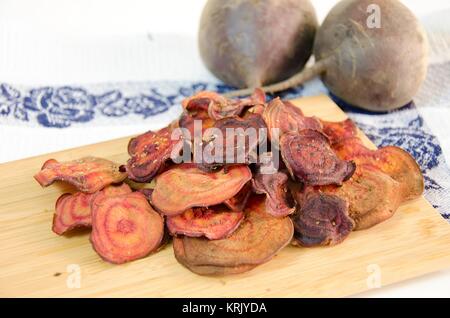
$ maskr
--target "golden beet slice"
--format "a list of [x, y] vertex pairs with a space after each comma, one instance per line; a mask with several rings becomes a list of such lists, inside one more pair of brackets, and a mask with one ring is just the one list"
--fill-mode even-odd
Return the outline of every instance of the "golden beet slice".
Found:
[[250, 196], [252, 192], [252, 184], [251, 182], [247, 182], [247, 184], [233, 197], [224, 201], [223, 203], [229, 208], [233, 211], [237, 211], [238, 212], [243, 211]]
[[173, 148], [179, 144], [179, 139], [177, 138], [172, 139], [172, 130], [168, 128], [164, 128], [156, 132], [149, 131], [137, 137], [131, 139], [128, 145], [128, 152], [131, 157], [128, 161], [126, 166], [126, 170], [130, 179], [139, 182], [150, 182], [156, 174], [161, 171], [165, 163], [170, 158]]
[[404, 200], [412, 199], [422, 195], [424, 188], [424, 179], [419, 166], [412, 156], [407, 152], [399, 147], [391, 146], [382, 147], [376, 150], [369, 149], [363, 145], [359, 138], [350, 138], [340, 142], [333, 147], [339, 157], [345, 160], [352, 160], [358, 165], [369, 165], [374, 167], [387, 174], [397, 181], [401, 184], [401, 190]]
[[290, 242], [293, 236], [293, 225], [291, 219], [287, 217], [283, 218], [276, 218], [266, 213], [264, 196], [252, 196], [249, 200], [245, 211], [246, 217], [238, 229], [231, 234], [228, 238], [219, 240], [209, 240], [202, 238], [183, 237], [183, 244], [187, 263], [194, 266], [200, 266], [207, 265], [212, 266], [233, 267], [243, 265], [257, 265], [269, 261], [273, 256]]
[[340, 185], [344, 181], [350, 178], [356, 168], [353, 162], [339, 159], [330, 147], [327, 137], [315, 130], [306, 129], [296, 133], [286, 133], [281, 136], [280, 147], [282, 158], [291, 175], [296, 177], [302, 182], [308, 185], [326, 185], [331, 184]]
[[55, 213], [53, 219], [53, 225], [52, 229], [56, 234], [61, 235], [75, 228], [82, 227], [91, 227], [91, 207], [92, 203], [98, 195], [114, 196], [127, 193], [131, 193], [131, 188], [125, 184], [121, 185], [117, 186], [112, 185], [108, 186], [102, 190], [92, 194], [80, 192], [77, 192], [73, 194], [67, 193], [60, 196], [57, 200], [55, 206]]
[[265, 202], [266, 212], [276, 217], [283, 217], [293, 213], [295, 210], [295, 205], [291, 197], [287, 187], [288, 178], [287, 174], [280, 172], [269, 174], [263, 174], [259, 171], [253, 180], [253, 188], [256, 193], [265, 194], [266, 198]]
[[162, 217], [155, 211], [152, 208], [143, 194], [136, 192], [131, 193], [118, 196], [110, 197], [105, 196], [97, 198], [93, 204], [92, 217], [92, 225], [91, 242], [96, 252], [105, 260], [112, 263], [119, 264], [135, 260], [146, 256], [159, 248], [161, 242], [164, 234], [164, 222]]
[[113, 162], [105, 159], [93, 157], [85, 157], [77, 160], [65, 162], [59, 162], [55, 159], [51, 159], [45, 162], [40, 171], [34, 177], [39, 184], [44, 187], [51, 185], [54, 181], [63, 181], [72, 184], [80, 191], [87, 193], [93, 193], [112, 183], [118, 183], [122, 181], [126, 178], [126, 173], [120, 172], [119, 170], [119, 166]]
[[326, 245], [335, 245], [341, 243], [350, 233], [354, 227], [354, 221], [348, 216], [348, 202], [341, 198], [335, 195], [323, 193], [317, 191], [305, 189], [302, 193], [297, 193], [297, 200], [299, 201], [300, 207], [296, 213], [292, 217], [295, 231], [294, 236], [296, 242], [303, 246], [308, 247]]
[[346, 119], [346, 120], [338, 122], [333, 122], [321, 120], [322, 125], [324, 134], [329, 138], [331, 145], [342, 141], [348, 138], [357, 137], [358, 130], [354, 122], [350, 119]]
[[222, 203], [226, 200], [231, 198], [237, 194], [252, 177], [250, 169], [244, 165], [238, 165], [232, 166], [213, 172], [206, 172], [201, 170], [194, 164], [185, 163], [180, 165], [175, 166], [156, 177], [156, 182], [154, 190], [152, 194], [152, 203], [157, 209], [166, 215], [177, 215], [192, 207], [206, 207]]
[[[276, 98], [269, 102], [262, 115], [269, 131], [269, 136], [272, 140], [277, 139], [283, 134], [289, 132], [298, 132], [304, 129], [311, 129], [321, 131], [322, 127], [320, 122], [316, 117], [305, 117], [300, 109], [288, 101], [284, 101], [279, 98]], [[274, 128], [278, 128], [278, 132]]]
[[[221, 131], [221, 135], [217, 135], [213, 130], [204, 134], [202, 146], [203, 160], [198, 166], [205, 171], [210, 171], [228, 164], [234, 164], [236, 163], [247, 164], [251, 162], [256, 162], [257, 148], [260, 144], [264, 144], [267, 140], [266, 132], [267, 128], [264, 121], [260, 115], [256, 114], [250, 114], [244, 118], [236, 117], [225, 118], [215, 122], [214, 127]], [[216, 155], [216, 151], [220, 151], [220, 156]], [[229, 131], [234, 132], [230, 138]]]
[[349, 204], [349, 215], [355, 222], [355, 230], [360, 230], [369, 228], [390, 218], [396, 211], [402, 201], [402, 194], [400, 190], [401, 185], [388, 175], [370, 166], [358, 166], [353, 176], [340, 187], [329, 186], [325, 187], [321, 187], [321, 190], [327, 193], [334, 194], [341, 198], [345, 199]]
[[197, 207], [191, 208], [179, 215], [167, 217], [166, 223], [169, 230], [172, 235], [184, 235], [192, 237], [199, 237], [203, 236], [211, 240], [220, 239], [224, 238], [231, 234], [240, 224], [244, 217], [244, 212], [234, 212], [222, 205], [207, 207]]
[[227, 267], [207, 265], [202, 265], [198, 266], [189, 264], [186, 259], [184, 250], [183, 239], [174, 237], [173, 242], [174, 253], [178, 262], [194, 273], [199, 275], [212, 276], [223, 276], [228, 275], [237, 274], [249, 271], [256, 267], [258, 265], [240, 265], [232, 267]]

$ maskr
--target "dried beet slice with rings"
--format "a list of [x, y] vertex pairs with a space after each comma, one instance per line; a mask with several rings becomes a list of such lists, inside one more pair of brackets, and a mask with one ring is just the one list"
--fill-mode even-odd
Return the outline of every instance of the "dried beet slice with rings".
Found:
[[173, 240], [173, 244], [174, 254], [178, 262], [194, 273], [199, 275], [212, 276], [220, 276], [236, 274], [243, 273], [251, 270], [258, 265], [240, 265], [232, 267], [228, 267], [207, 265], [202, 265], [198, 266], [189, 264], [186, 259], [184, 250], [183, 241], [181, 238], [176, 238], [176, 236]]
[[407, 152], [399, 147], [391, 146], [382, 147], [376, 150], [372, 150], [365, 147], [359, 138], [348, 138], [333, 147], [338, 156], [345, 160], [352, 160], [358, 165], [369, 165], [374, 167], [387, 174], [397, 181], [401, 184], [401, 190], [404, 200], [412, 199], [421, 195], [424, 190], [424, 179], [420, 167], [412, 156]]
[[77, 192], [73, 194], [65, 193], [58, 198], [55, 205], [55, 213], [53, 219], [53, 224], [52, 229], [56, 234], [61, 235], [75, 228], [84, 227], [91, 227], [91, 205], [98, 195], [113, 196], [132, 192], [130, 187], [125, 184], [121, 185], [112, 185], [108, 186], [102, 190], [92, 194], [80, 192]]
[[92, 216], [92, 231], [90, 239], [95, 251], [105, 260], [112, 263], [119, 264], [138, 259], [146, 256], [159, 248], [164, 234], [164, 219], [155, 211], [154, 211], [143, 194], [136, 192], [110, 197], [105, 196], [97, 198], [93, 203]]
[[290, 102], [281, 100], [280, 98], [276, 98], [269, 102], [262, 115], [269, 131], [269, 137], [273, 140], [278, 140], [282, 134], [289, 132], [298, 132], [304, 129], [311, 129], [319, 131], [322, 131], [322, 126], [319, 120], [315, 117], [308, 117], [304, 116], [301, 110]]
[[343, 181], [348, 180], [352, 175], [355, 169], [355, 164], [350, 161], [346, 161], [338, 158], [329, 145], [327, 137], [315, 130], [307, 129], [296, 133], [286, 133], [281, 136], [280, 147], [282, 157], [292, 177], [296, 177], [302, 182], [308, 185], [326, 185], [330, 184], [341, 185]]
[[93, 193], [112, 183], [118, 183], [124, 180], [127, 174], [119, 171], [119, 165], [109, 160], [95, 157], [85, 157], [80, 159], [66, 162], [59, 162], [54, 159], [47, 160], [42, 167], [40, 172], [37, 173], [34, 177], [39, 184], [44, 187], [51, 185], [54, 181], [61, 181], [69, 183], [75, 186], [80, 191], [87, 193]]
[[224, 201], [223, 204], [224, 204], [233, 211], [243, 211], [248, 200], [252, 192], [252, 184], [251, 182], [247, 182], [247, 184], [233, 197]]
[[59, 235], [78, 227], [91, 227], [91, 201], [94, 194], [79, 192], [73, 194], [67, 193], [61, 195], [57, 200], [55, 206], [55, 213], [53, 217], [53, 224], [52, 228], [53, 232]]
[[294, 236], [295, 241], [299, 244], [307, 247], [329, 245], [335, 245], [341, 243], [350, 233], [353, 229], [355, 224], [348, 214], [348, 202], [336, 195], [323, 193], [306, 188], [300, 193], [296, 193], [296, 199], [298, 200], [300, 207], [292, 217], [295, 231]]
[[333, 122], [321, 120], [323, 128], [323, 132], [329, 139], [332, 145], [342, 141], [348, 138], [352, 138], [357, 136], [358, 130], [354, 122], [350, 119], [346, 119], [346, 120], [338, 122]]
[[252, 177], [252, 174], [248, 166], [242, 165], [236, 165], [212, 172], [206, 172], [201, 170], [194, 164], [184, 163], [173, 167], [156, 177], [156, 184], [151, 199], [153, 206], [166, 215], [177, 215], [192, 207], [201, 206], [205, 207], [219, 204], [226, 200], [231, 198], [237, 194]]
[[386, 174], [373, 167], [364, 166], [358, 166], [353, 176], [340, 187], [331, 186], [321, 187], [321, 191], [336, 195], [348, 201], [349, 205], [349, 215], [355, 222], [355, 230], [360, 230], [369, 228], [390, 218], [395, 213], [402, 201], [402, 194], [400, 190], [401, 185], [396, 181]]
[[284, 172], [277, 172], [270, 174], [265, 174], [258, 172], [252, 181], [255, 193], [266, 194], [265, 208], [268, 213], [276, 217], [283, 217], [293, 213], [295, 210], [295, 205], [291, 197], [287, 187], [288, 177]]
[[[267, 128], [261, 116], [257, 114], [251, 114], [245, 118], [233, 117], [217, 120], [213, 127], [220, 130], [220, 134], [213, 130], [205, 132], [201, 146], [203, 155], [202, 162], [198, 164], [198, 167], [206, 171], [211, 171], [219, 167], [229, 164], [247, 164], [251, 162], [256, 162], [257, 150], [258, 146], [261, 145], [267, 141]], [[228, 134], [233, 131], [233, 135]]]
[[168, 128], [164, 128], [156, 132], [150, 131], [131, 139], [128, 145], [128, 152], [131, 157], [128, 161], [125, 167], [130, 179], [139, 182], [150, 182], [156, 174], [164, 167], [165, 162], [169, 159], [174, 148], [179, 146], [181, 136], [178, 138], [172, 138], [172, 130]]
[[197, 207], [191, 208], [179, 215], [167, 217], [166, 223], [169, 230], [172, 235], [185, 235], [191, 237], [201, 237], [203, 236], [211, 240], [222, 239], [234, 232], [244, 218], [244, 212], [232, 212], [226, 207], [222, 205], [218, 205], [209, 208], [203, 207]]
[[264, 263], [268, 261], [291, 241], [293, 234], [293, 225], [290, 217], [280, 218], [276, 218], [265, 212], [265, 201], [264, 196], [255, 196], [251, 196], [245, 210], [246, 217], [237, 230], [225, 239], [217, 240], [209, 240], [202, 238], [182, 237], [186, 262], [193, 266], [198, 266], [207, 265], [212, 266], [233, 267], [243, 265], [256, 265]]

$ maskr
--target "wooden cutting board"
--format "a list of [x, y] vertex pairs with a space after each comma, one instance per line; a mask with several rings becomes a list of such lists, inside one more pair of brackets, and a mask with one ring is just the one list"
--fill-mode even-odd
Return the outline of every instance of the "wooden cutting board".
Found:
[[[0, 268], [0, 297], [20, 296], [31, 297], [51, 296], [68, 297], [86, 296], [91, 297], [109, 296], [176, 297], [287, 297], [314, 296], [345, 296], [364, 291], [373, 287], [382, 286], [445, 268], [450, 266], [450, 226], [423, 197], [402, 205], [391, 219], [368, 230], [353, 232], [346, 241], [336, 247], [300, 248], [290, 246], [281, 251], [273, 260], [247, 273], [233, 276], [216, 278], [197, 276], [177, 263], [170, 245], [160, 252], [147, 258], [122, 265], [112, 265], [101, 260], [90, 246], [88, 231], [69, 237], [59, 237], [51, 231], [54, 203], [58, 196], [66, 190], [61, 184], [42, 189], [31, 177], [38, 171], [45, 160], [52, 158], [63, 161], [89, 155], [103, 157], [119, 162], [127, 161], [126, 147], [129, 137], [17, 161], [0, 165]], [[300, 99], [293, 101], [308, 115], [315, 115], [326, 120], [340, 121], [347, 117], [326, 95]], [[367, 144], [373, 146], [367, 138], [363, 137]]]

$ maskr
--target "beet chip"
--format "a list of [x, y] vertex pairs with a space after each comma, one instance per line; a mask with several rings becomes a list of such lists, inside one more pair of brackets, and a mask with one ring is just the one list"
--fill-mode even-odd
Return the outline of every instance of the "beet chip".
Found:
[[396, 211], [403, 199], [401, 189], [401, 185], [388, 175], [371, 166], [358, 166], [353, 176], [340, 187], [329, 186], [320, 188], [325, 192], [334, 194], [348, 201], [349, 205], [349, 215], [356, 222], [355, 230], [360, 230], [369, 228], [390, 218]]
[[292, 217], [295, 229], [294, 238], [300, 245], [308, 247], [324, 245], [335, 245], [342, 242], [350, 233], [354, 226], [354, 222], [348, 215], [348, 203], [341, 198], [335, 195], [327, 194], [312, 190], [306, 190], [306, 193], [296, 194], [303, 197], [299, 199], [300, 208]]
[[126, 166], [126, 170], [130, 179], [139, 182], [150, 182], [156, 174], [162, 169], [165, 163], [170, 157], [173, 149], [179, 143], [179, 139], [172, 140], [171, 136], [172, 130], [168, 128], [164, 128], [156, 132], [150, 131], [139, 136], [131, 139], [128, 146], [128, 152], [131, 157], [128, 161]]
[[290, 242], [293, 236], [293, 225], [290, 217], [280, 218], [276, 218], [265, 212], [264, 196], [252, 196], [249, 200], [245, 211], [246, 216], [240, 227], [227, 238], [219, 240], [209, 240], [202, 238], [182, 237], [185, 256], [185, 262], [193, 266], [205, 266], [234, 267], [242, 265], [256, 265], [264, 263], [268, 261], [278, 252]]
[[152, 209], [144, 195], [138, 192], [111, 197], [104, 196], [95, 200], [93, 204], [92, 217], [92, 225], [91, 242], [96, 252], [105, 260], [112, 263], [119, 264], [135, 260], [146, 256], [159, 248], [161, 242], [164, 234], [164, 222], [162, 217], [157, 212]]
[[64, 162], [59, 162], [53, 159], [46, 161], [39, 172], [34, 177], [39, 184], [44, 187], [51, 185], [54, 181], [63, 181], [72, 184], [80, 191], [87, 193], [93, 193], [112, 183], [118, 183], [122, 181], [126, 178], [126, 173], [120, 172], [119, 170], [119, 166], [113, 162], [105, 159], [93, 157], [84, 157], [84, 158], [72, 161]]
[[73, 194], [67, 193], [60, 196], [57, 200], [55, 206], [55, 213], [53, 219], [53, 225], [52, 229], [56, 234], [61, 235], [75, 228], [82, 227], [91, 227], [91, 206], [93, 201], [100, 195], [113, 196], [127, 193], [131, 193], [131, 189], [127, 184], [123, 184], [119, 186], [110, 185], [98, 192], [92, 194], [80, 192], [77, 192]]
[[283, 217], [295, 212], [295, 206], [291, 199], [287, 188], [288, 176], [282, 172], [278, 172], [271, 174], [263, 174], [258, 172], [253, 180], [253, 188], [256, 193], [262, 193], [266, 194], [265, 208], [268, 213], [276, 217]]
[[207, 208], [203, 207], [198, 207], [192, 208], [179, 215], [167, 217], [167, 227], [172, 235], [184, 235], [192, 237], [199, 237], [204, 236], [207, 238], [212, 240], [225, 238], [233, 232], [234, 232], [244, 218], [244, 212], [234, 212], [223, 206], [216, 206]]
[[173, 167], [156, 177], [156, 183], [151, 200], [154, 206], [167, 216], [180, 214], [192, 207], [206, 207], [222, 203], [226, 200], [231, 198], [237, 194], [252, 177], [250, 169], [244, 165], [237, 165], [209, 173], [198, 169], [195, 164], [184, 163]]
[[229, 208], [233, 211], [237, 211], [238, 212], [243, 211], [246, 205], [247, 201], [250, 196], [252, 192], [252, 184], [251, 182], [247, 182], [247, 184], [233, 197], [224, 201], [223, 203]]
[[351, 119], [347, 119], [339, 122], [332, 122], [320, 120], [323, 126], [323, 130], [324, 134], [328, 137], [332, 145], [340, 142], [348, 138], [352, 138], [357, 136], [358, 130], [354, 123]]
[[[263, 113], [263, 117], [269, 131], [269, 136], [272, 140], [277, 139], [283, 134], [289, 132], [298, 132], [304, 129], [311, 129], [321, 131], [322, 127], [320, 122], [316, 117], [305, 117], [300, 109], [288, 101], [284, 101], [278, 98], [275, 98], [268, 104]], [[279, 132], [278, 134], [276, 130], [272, 130], [278, 128]]]
[[419, 166], [412, 156], [407, 152], [399, 147], [391, 146], [382, 147], [376, 150], [372, 150], [365, 147], [359, 138], [349, 138], [337, 144], [333, 147], [339, 157], [345, 160], [352, 160], [358, 165], [369, 165], [376, 168], [390, 176], [401, 184], [401, 189], [403, 200], [407, 200], [415, 198], [421, 195], [424, 189], [424, 179]]
[[[219, 120], [214, 124], [214, 128], [219, 129], [222, 136], [216, 136], [214, 132], [210, 133], [206, 132], [203, 138], [204, 142], [202, 144], [203, 161], [198, 166], [205, 171], [210, 171], [228, 164], [234, 164], [236, 163], [247, 164], [251, 162], [256, 162], [257, 149], [260, 144], [265, 144], [267, 137], [267, 128], [261, 116], [257, 114], [250, 114], [244, 118], [232, 117]], [[231, 139], [227, 132], [230, 128], [234, 133]], [[220, 151], [219, 156], [215, 151]]]
[[179, 127], [183, 128], [188, 129], [192, 140], [194, 137], [194, 121], [196, 120], [201, 121], [202, 127], [202, 133], [208, 128], [213, 127], [215, 120], [209, 117], [208, 110], [210, 99], [203, 97], [193, 99], [191, 98], [182, 102], [186, 104], [184, 104], [184, 112], [181, 116], [179, 120]]
[[333, 184], [340, 185], [344, 181], [350, 178], [355, 169], [355, 164], [349, 161], [345, 161], [338, 158], [329, 145], [328, 140], [322, 133], [311, 129], [307, 129], [296, 133], [285, 133], [281, 138], [280, 143], [281, 155], [292, 177], [296, 176], [300, 181], [308, 185], [324, 185]]
[[183, 239], [174, 237], [173, 242], [174, 253], [178, 262], [194, 273], [199, 275], [212, 276], [221, 276], [228, 275], [237, 274], [249, 271], [256, 267], [258, 265], [240, 265], [232, 267], [207, 265], [192, 265], [186, 260], [184, 248], [183, 243]]

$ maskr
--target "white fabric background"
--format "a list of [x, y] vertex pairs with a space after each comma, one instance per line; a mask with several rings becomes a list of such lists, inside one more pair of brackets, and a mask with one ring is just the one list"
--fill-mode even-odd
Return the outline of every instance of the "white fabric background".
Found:
[[[163, 1], [111, 0], [82, 1], [54, 0], [14, 1], [2, 0], [0, 4], [0, 81], [13, 84], [31, 86], [158, 80], [192, 80], [215, 81], [214, 77], [205, 69], [199, 58], [196, 45], [196, 35], [199, 16], [205, 0], [167, 0]], [[450, 119], [450, 67], [445, 62], [450, 61], [450, 28], [449, 24], [450, 2], [444, 0], [404, 1], [421, 19], [431, 33], [431, 62], [437, 76], [430, 77], [415, 100], [420, 112], [435, 135], [439, 138], [448, 162], [450, 162], [450, 136], [448, 127]], [[33, 128], [11, 125], [0, 125], [0, 162], [8, 161], [57, 150], [133, 134], [164, 125], [166, 119], [147, 123], [125, 123], [120, 126], [77, 127], [58, 130], [37, 127]], [[363, 294], [362, 296], [421, 296], [450, 297], [450, 271], [446, 271]], [[336, 0], [313, 0], [321, 21]]]

